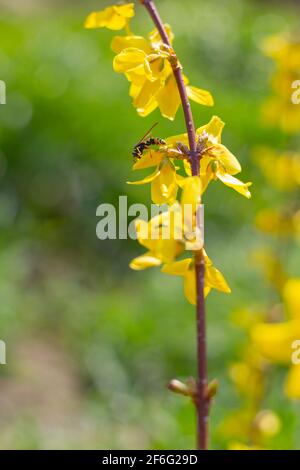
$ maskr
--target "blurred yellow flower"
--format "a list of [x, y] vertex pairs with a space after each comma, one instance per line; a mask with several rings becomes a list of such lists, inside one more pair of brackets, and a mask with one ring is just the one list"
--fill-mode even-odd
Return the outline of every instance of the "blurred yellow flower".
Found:
[[[157, 31], [156, 29], [149, 34], [147, 39], [140, 36], [131, 35], [124, 37], [116, 36], [112, 42], [112, 49], [117, 54], [114, 59], [113, 64], [114, 70], [119, 73], [123, 73], [131, 84], [129, 93], [133, 100], [133, 105], [141, 116], [145, 117], [158, 107], [164, 117], [173, 120], [181, 103], [180, 97], [170, 61], [171, 57], [171, 52], [162, 41]], [[211, 95], [208, 91], [196, 88], [188, 85], [188, 80], [185, 76], [186, 87], [189, 98], [199, 104], [209, 106], [213, 106], [213, 99]], [[174, 37], [169, 25], [165, 25], [171, 43]]]
[[287, 133], [296, 133], [300, 128], [300, 103], [294, 102], [293, 98], [294, 92], [299, 98], [299, 92], [293, 88], [293, 84], [299, 80], [300, 60], [300, 44], [299, 37], [294, 37], [282, 34], [272, 36], [264, 41], [263, 48], [264, 53], [274, 60], [276, 65], [276, 69], [273, 75], [271, 83], [274, 94], [265, 103], [262, 108], [262, 114], [265, 124], [280, 128]]
[[256, 450], [264, 450], [260, 447], [256, 446], [250, 446], [238, 441], [232, 441], [234, 442], [230, 442], [228, 446], [228, 450], [243, 450], [247, 451]]
[[[162, 269], [162, 272], [171, 275], [182, 276], [184, 280], [184, 292], [187, 299], [191, 304], [196, 305], [196, 281], [195, 264], [193, 258], [186, 258], [186, 259], [171, 263], [165, 264]], [[212, 288], [225, 293], [230, 293], [231, 291], [225, 279], [220, 271], [213, 266], [212, 262], [208, 257], [205, 251], [203, 249], [203, 253], [205, 261], [205, 270], [204, 293], [206, 297]]]
[[[204, 192], [210, 182], [215, 179], [218, 179], [249, 199], [252, 195], [248, 189], [251, 183], [244, 183], [233, 176], [241, 171], [241, 166], [236, 158], [225, 146], [221, 144], [221, 137], [224, 123], [218, 116], [213, 116], [209, 123], [197, 129], [196, 132], [198, 144], [199, 157], [201, 157], [200, 164], [200, 174], [202, 182], [202, 191]], [[167, 146], [172, 149], [176, 149], [180, 151], [182, 148], [182, 144], [187, 147], [188, 143], [188, 138], [187, 133], [175, 136], [166, 139]], [[190, 175], [191, 171], [189, 162], [185, 160], [185, 169], [187, 174]]]
[[240, 394], [252, 400], [261, 399], [263, 395], [264, 389], [264, 373], [265, 365], [266, 361], [258, 354], [255, 355], [258, 357], [253, 357], [253, 354], [251, 354], [251, 347], [246, 349], [250, 356], [249, 358], [244, 354], [245, 361], [236, 362], [230, 365], [229, 370], [229, 375], [231, 379], [235, 385]]
[[257, 228], [263, 232], [270, 234], [273, 234], [277, 236], [290, 236], [295, 234], [297, 230], [297, 220], [298, 219], [294, 220], [294, 214], [290, 212], [284, 208], [283, 210], [277, 209], [267, 208], [258, 212], [255, 218], [255, 224]]
[[280, 431], [282, 427], [281, 419], [274, 411], [267, 409], [263, 409], [257, 412], [255, 406], [250, 406], [246, 404], [246, 406], [236, 410], [229, 414], [221, 424], [218, 431], [220, 437], [229, 439], [228, 450], [254, 450], [265, 449], [269, 446], [271, 441]]
[[285, 34], [276, 34], [266, 38], [262, 44], [262, 49], [266, 55], [275, 60], [279, 67], [288, 70], [292, 70], [299, 71], [300, 57], [300, 42], [299, 37], [294, 36]]
[[255, 264], [261, 268], [263, 273], [265, 277], [273, 286], [277, 290], [280, 295], [287, 280], [287, 275], [286, 275], [282, 261], [279, 255], [270, 249], [266, 248], [262, 248], [254, 251], [252, 255]]
[[261, 147], [254, 150], [254, 158], [256, 163], [260, 168], [266, 179], [275, 187], [284, 191], [291, 191], [300, 186], [300, 153], [296, 152], [277, 152], [272, 149], [264, 147]]
[[[280, 128], [284, 132], [290, 134], [297, 133], [300, 128], [300, 104], [297, 105], [292, 103], [291, 98], [292, 90], [291, 88], [286, 90], [286, 95], [285, 99], [276, 96], [270, 98], [266, 100], [262, 107], [262, 115], [263, 121], [266, 126], [276, 127]], [[292, 81], [289, 83], [293, 83], [293, 79]]]
[[120, 30], [124, 28], [128, 25], [129, 20], [134, 16], [134, 3], [130, 3], [122, 5], [115, 5], [108, 7], [101, 11], [93, 12], [87, 17], [84, 26], [89, 29], [96, 28], [100, 28], [104, 27], [113, 30]]
[[219, 432], [220, 437], [229, 439], [228, 450], [256, 450], [266, 448], [267, 445], [270, 444], [270, 440], [280, 432], [282, 425], [280, 418], [274, 411], [268, 409], [264, 409], [257, 412], [254, 408], [248, 406], [238, 409], [229, 414], [221, 424], [219, 428]]
[[253, 341], [261, 354], [270, 361], [281, 364], [290, 365], [290, 369], [288, 375], [285, 385], [285, 392], [289, 398], [300, 399], [300, 365], [292, 364], [292, 355], [293, 351], [292, 346], [295, 340], [300, 340], [300, 279], [289, 279], [286, 283], [283, 290], [283, 297], [288, 315], [290, 320], [282, 323], [261, 323], [255, 326], [251, 333]]

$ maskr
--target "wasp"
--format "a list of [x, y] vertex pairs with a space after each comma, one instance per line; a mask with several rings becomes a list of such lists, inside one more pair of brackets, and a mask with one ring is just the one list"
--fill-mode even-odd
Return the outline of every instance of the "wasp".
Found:
[[144, 151], [148, 149], [153, 145], [166, 145], [166, 143], [163, 139], [151, 136], [151, 132], [153, 129], [158, 123], [156, 122], [146, 133], [142, 138], [134, 147], [132, 154], [134, 159], [140, 159], [142, 156]]

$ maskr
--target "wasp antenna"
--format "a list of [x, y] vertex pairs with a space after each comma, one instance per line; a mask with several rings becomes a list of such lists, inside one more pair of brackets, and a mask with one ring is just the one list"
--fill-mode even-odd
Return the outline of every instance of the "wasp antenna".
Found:
[[137, 145], [145, 140], [149, 135], [155, 126], [156, 127], [158, 124], [158, 122], [157, 122], [153, 124], [150, 128], [140, 140]]

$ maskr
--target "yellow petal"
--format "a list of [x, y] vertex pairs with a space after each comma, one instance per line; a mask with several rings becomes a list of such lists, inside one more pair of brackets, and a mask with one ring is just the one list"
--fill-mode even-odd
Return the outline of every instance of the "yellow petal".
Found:
[[147, 222], [143, 220], [137, 220], [135, 224], [136, 229], [137, 239], [139, 243], [150, 251], [153, 256], [158, 257], [155, 251], [155, 247], [157, 242], [157, 239], [152, 239], [152, 235], [150, 222], [151, 221]]
[[151, 100], [150, 100], [144, 108], [139, 108], [137, 109], [137, 113], [142, 117], [146, 117], [150, 114], [156, 109], [158, 105], [156, 99], [154, 98]]
[[289, 313], [291, 317], [296, 318], [294, 319], [300, 318], [300, 279], [289, 279], [284, 286], [283, 291], [283, 296]]
[[146, 222], [146, 221], [141, 219], [137, 219], [135, 222], [135, 228], [138, 242], [143, 246], [149, 250], [154, 250], [155, 246], [152, 239], [151, 238], [151, 227], [150, 222]]
[[[140, 92], [143, 85], [145, 81], [145, 79], [146, 78], [142, 77], [141, 78], [140, 84], [138, 80], [134, 79], [130, 85], [129, 96], [134, 99]], [[130, 78], [131, 73], [127, 74], [125, 74], [129, 80], [130, 82], [131, 80], [131, 76]]]
[[192, 258], [186, 258], [186, 259], [171, 263], [165, 264], [162, 268], [161, 270], [162, 272], [170, 275], [183, 276], [186, 274], [189, 269], [192, 262]]
[[146, 269], [150, 267], [153, 267], [161, 265], [161, 260], [152, 255], [151, 252], [149, 252], [145, 254], [135, 258], [131, 261], [130, 265], [129, 265], [131, 269], [136, 270], [142, 270]]
[[160, 172], [161, 171], [157, 168], [153, 173], [145, 177], [144, 179], [136, 181], [131, 182], [127, 182], [127, 184], [136, 185], [141, 185], [146, 184], [151, 182], [156, 178], [159, 176]]
[[210, 166], [212, 161], [212, 157], [210, 156], [208, 152], [206, 153], [204, 153], [200, 161], [200, 175], [203, 176], [206, 174], [209, 169]]
[[247, 198], [251, 198], [251, 194], [248, 188], [253, 183], [244, 183], [239, 180], [231, 175], [227, 173], [220, 168], [216, 171], [216, 176], [227, 186], [233, 188], [233, 189]]
[[[126, 20], [118, 15], [115, 14], [113, 7], [108, 7], [101, 11], [93, 12], [89, 14], [84, 23], [84, 27], [88, 29], [105, 27], [109, 28], [110, 23], [118, 27], [115, 29], [121, 29], [125, 26]], [[115, 23], [115, 19], [118, 21]]]
[[156, 78], [160, 78], [166, 81], [169, 76], [173, 75], [171, 66], [170, 65], [169, 61], [168, 61], [158, 53], [156, 54], [152, 54], [148, 56], [149, 64], [151, 71], [152, 75]]
[[161, 162], [164, 157], [165, 153], [163, 151], [150, 149], [144, 152], [141, 158], [138, 159], [135, 163], [133, 167], [134, 170], [138, 170], [148, 168], [154, 166], [158, 166]]
[[135, 227], [138, 239], [147, 238], [148, 236], [148, 232], [149, 228], [148, 226], [148, 222], [142, 219], [136, 219], [135, 223]]
[[[136, 68], [142, 65], [143, 66], [146, 59], [146, 55], [144, 51], [136, 48], [131, 47], [121, 51], [118, 55], [116, 55], [113, 61], [113, 67], [116, 72], [121, 73], [125, 73], [135, 69], [136, 72]], [[144, 68], [142, 67], [140, 72], [141, 76], [145, 74]]]
[[170, 239], [164, 239], [154, 242], [155, 246], [155, 254], [161, 259], [163, 263], [172, 263], [176, 257], [182, 253], [183, 247], [182, 245], [172, 238], [168, 238]]
[[221, 143], [221, 139], [222, 131], [224, 127], [225, 123], [217, 116], [213, 116], [208, 124], [205, 125], [197, 129], [197, 135], [201, 135], [204, 131], [206, 132], [213, 137], [216, 141], [216, 143]]
[[201, 105], [209, 106], [213, 106], [214, 102], [212, 96], [209, 91], [198, 88], [191, 86], [186, 86], [186, 88], [189, 99]]
[[183, 145], [188, 145], [188, 137], [186, 133], [181, 134], [166, 138], [165, 141], [166, 140], [167, 145], [172, 147], [176, 146], [179, 142], [185, 144]]
[[123, 5], [114, 5], [113, 7], [116, 13], [117, 14], [126, 18], [130, 18], [134, 17], [135, 12], [134, 9], [134, 3], [127, 3]]
[[203, 250], [203, 254], [205, 262], [205, 266], [207, 267], [208, 266], [212, 266], [213, 264], [212, 260], [209, 258], [205, 250]]
[[211, 170], [211, 166], [208, 166], [206, 171], [204, 174], [200, 172], [201, 183], [202, 189], [202, 194], [205, 192], [209, 184], [214, 178], [214, 176]]
[[181, 102], [180, 97], [176, 83], [173, 72], [168, 79], [165, 85], [159, 93], [158, 92], [157, 98], [158, 104], [162, 115], [170, 120], [174, 120], [176, 114]]
[[206, 266], [205, 273], [205, 285], [210, 288], [213, 288], [222, 292], [226, 293], [230, 293], [232, 291], [231, 290], [222, 274], [218, 269], [213, 266]]
[[[177, 174], [176, 175], [176, 179], [178, 186], [182, 189], [184, 187], [184, 183], [186, 179], [184, 176]], [[178, 169], [178, 167], [175, 168]]]
[[212, 150], [208, 152], [210, 156], [218, 160], [225, 168], [227, 173], [234, 175], [240, 172], [241, 168], [240, 164], [236, 158], [224, 145], [220, 144], [215, 144]]
[[133, 103], [136, 108], [139, 109], [145, 109], [153, 99], [154, 98], [156, 98], [156, 95], [163, 85], [163, 82], [158, 79], [154, 81], [146, 80], [140, 92], [136, 98], [135, 98]]
[[176, 179], [176, 171], [173, 164], [168, 160], [167, 160], [161, 164], [160, 171], [158, 177], [154, 179], [151, 185], [151, 195], [152, 201], [156, 204], [160, 205], [165, 203], [171, 205], [175, 201], [177, 193], [178, 187]]
[[196, 305], [197, 299], [196, 288], [196, 284], [195, 269], [191, 269], [189, 270], [188, 270], [184, 277], [184, 291], [186, 299], [193, 305]]
[[151, 48], [149, 43], [144, 37], [140, 36], [136, 36], [132, 35], [133, 36], [115, 36], [112, 41], [111, 45], [111, 49], [117, 54], [118, 54], [123, 50], [128, 48], [132, 48], [132, 47], [143, 51], [147, 54], [151, 54]]
[[168, 263], [173, 262], [174, 258], [183, 252], [183, 245], [172, 237], [172, 232], [165, 226], [168, 222], [166, 217], [167, 213], [162, 213], [152, 218], [149, 222], [142, 220], [137, 220], [135, 225], [136, 229], [137, 238], [140, 244], [144, 246], [151, 252], [151, 256], [158, 258], [161, 262]]
[[123, 29], [126, 25], [128, 19], [134, 16], [134, 3], [124, 5], [108, 7], [101, 11], [96, 12], [92, 12], [87, 18], [85, 22], [85, 28], [98, 28], [105, 27], [112, 30], [118, 30]]
[[201, 180], [199, 176], [191, 176], [183, 180], [182, 185], [183, 189], [181, 199], [181, 205], [183, 206], [187, 204], [192, 205], [193, 209], [193, 214], [201, 203], [201, 195], [202, 189]]

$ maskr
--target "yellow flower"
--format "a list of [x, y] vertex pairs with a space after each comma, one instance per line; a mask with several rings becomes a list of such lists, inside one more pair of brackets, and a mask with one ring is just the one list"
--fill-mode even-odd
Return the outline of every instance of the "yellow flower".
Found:
[[300, 365], [292, 364], [293, 344], [294, 340], [300, 340], [300, 279], [290, 279], [285, 285], [283, 291], [283, 297], [289, 317], [288, 321], [281, 323], [261, 323], [255, 326], [252, 331], [252, 338], [254, 343], [257, 347], [259, 352], [269, 361], [281, 364], [291, 364], [287, 379], [285, 383], [285, 393], [291, 398], [300, 399]]
[[[233, 176], [241, 171], [241, 166], [236, 158], [225, 146], [221, 144], [221, 134], [225, 123], [217, 116], [213, 116], [211, 120], [208, 124], [201, 127], [196, 130], [200, 162], [200, 174], [202, 181], [202, 191], [204, 192], [211, 180], [218, 179], [244, 196], [250, 198], [251, 194], [249, 190], [250, 183], [244, 183]], [[188, 138], [186, 133], [166, 139], [168, 147], [174, 149], [181, 149], [180, 144], [188, 145]], [[190, 164], [185, 160], [185, 168], [187, 175], [191, 174]]]
[[164, 263], [171, 263], [184, 249], [195, 250], [199, 250], [203, 248], [203, 235], [198, 220], [198, 212], [201, 199], [201, 183], [199, 177], [189, 177], [184, 180], [181, 201], [180, 205], [177, 200], [167, 211], [163, 212], [154, 217], [148, 222], [141, 220], [136, 221], [136, 228], [137, 238], [140, 244], [149, 250], [145, 254], [134, 259], [130, 264], [131, 268], [137, 270], [145, 269], [149, 267], [158, 266]]
[[135, 163], [133, 168], [134, 170], [146, 168], [153, 166], [156, 166], [155, 171], [141, 180], [132, 182], [128, 182], [128, 184], [139, 185], [151, 183], [151, 197], [153, 202], [158, 205], [165, 204], [171, 205], [175, 202], [178, 188], [178, 184], [180, 184], [182, 177], [176, 173], [176, 169], [173, 163], [169, 159], [164, 157], [164, 151], [151, 151], [145, 152], [142, 158]]
[[[175, 262], [166, 264], [162, 267], [162, 272], [167, 274], [181, 276], [184, 278], [184, 292], [187, 299], [191, 304], [196, 305], [196, 277], [194, 260], [190, 258], [189, 258]], [[205, 261], [205, 271], [204, 294], [206, 297], [212, 288], [229, 294], [231, 291], [225, 279], [219, 270], [214, 267], [211, 260], [208, 257], [205, 251], [203, 249], [203, 253]]]
[[[146, 116], [159, 107], [163, 116], [172, 120], [174, 119], [181, 102], [175, 79], [170, 61], [170, 52], [163, 43], [156, 29], [155, 30], [149, 34], [147, 39], [134, 35], [123, 37], [118, 36], [113, 39], [112, 44], [112, 50], [117, 53], [113, 63], [114, 70], [119, 73], [123, 73], [131, 84], [129, 93], [133, 100], [133, 105], [141, 116]], [[186, 87], [189, 98], [199, 104], [209, 106], [213, 106], [213, 100], [211, 95], [208, 91], [196, 88], [188, 85], [188, 80], [185, 76]], [[173, 34], [169, 26], [165, 25], [170, 41], [173, 39]]]
[[[148, 222], [141, 220], [136, 220], [136, 232], [139, 243], [149, 250], [146, 253], [132, 260], [130, 264], [130, 267], [135, 270], [142, 270], [147, 268], [161, 265], [163, 263], [170, 262], [183, 251], [184, 247], [180, 242], [180, 241], [174, 238], [172, 228], [169, 230], [166, 229], [164, 222], [170, 213], [163, 213], [154, 217]], [[174, 219], [169, 219], [169, 222], [173, 227]]]
[[112, 30], [120, 30], [128, 26], [128, 22], [134, 15], [134, 3], [130, 3], [122, 5], [115, 5], [108, 7], [101, 11], [96, 12], [92, 12], [87, 18], [84, 26], [89, 29], [94, 28], [98, 28], [105, 27]]

